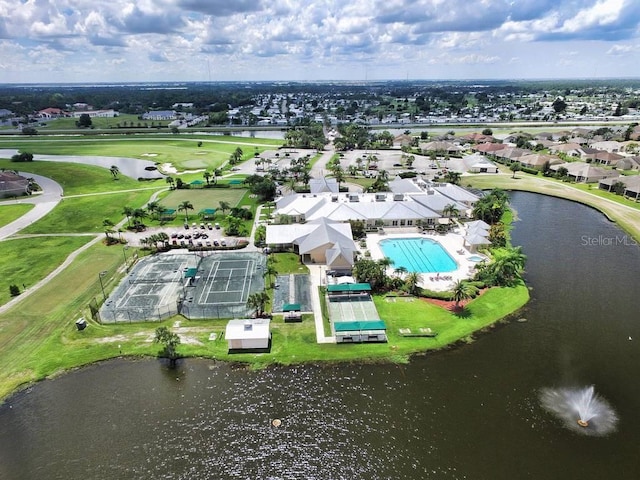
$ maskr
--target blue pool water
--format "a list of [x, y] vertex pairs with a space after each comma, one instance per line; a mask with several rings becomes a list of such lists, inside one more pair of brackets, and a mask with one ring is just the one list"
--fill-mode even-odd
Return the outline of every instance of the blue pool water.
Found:
[[405, 267], [410, 272], [426, 273], [445, 272], [455, 271], [458, 267], [455, 261], [444, 249], [439, 243], [431, 239], [425, 238], [402, 238], [400, 239], [386, 239], [379, 242], [381, 248], [384, 255], [393, 261], [393, 268]]

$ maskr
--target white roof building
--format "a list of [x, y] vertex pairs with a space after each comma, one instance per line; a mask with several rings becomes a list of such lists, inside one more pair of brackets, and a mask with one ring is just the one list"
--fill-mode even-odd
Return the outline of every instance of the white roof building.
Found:
[[228, 322], [225, 332], [225, 339], [227, 340], [229, 350], [265, 349], [269, 347], [271, 336], [269, 319], [257, 318], [255, 319], [235, 319]]

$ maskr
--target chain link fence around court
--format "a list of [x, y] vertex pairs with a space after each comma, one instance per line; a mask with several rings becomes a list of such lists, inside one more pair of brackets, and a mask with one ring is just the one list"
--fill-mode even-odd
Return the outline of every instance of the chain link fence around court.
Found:
[[179, 313], [179, 300], [184, 290], [185, 274], [189, 269], [196, 268], [200, 260], [196, 255], [183, 253], [179, 254], [168, 253], [146, 257], [138, 262], [115, 289], [99, 310], [99, 318], [102, 323], [134, 322], [145, 321], [160, 321]]

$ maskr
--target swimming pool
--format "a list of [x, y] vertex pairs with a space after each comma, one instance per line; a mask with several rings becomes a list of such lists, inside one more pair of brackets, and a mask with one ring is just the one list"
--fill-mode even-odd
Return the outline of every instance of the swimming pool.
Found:
[[450, 272], [455, 270], [459, 267], [455, 261], [438, 242], [427, 238], [399, 238], [397, 239], [386, 239], [379, 242], [381, 248], [384, 255], [393, 261], [393, 268], [405, 267], [409, 272], [427, 273], [444, 272]]

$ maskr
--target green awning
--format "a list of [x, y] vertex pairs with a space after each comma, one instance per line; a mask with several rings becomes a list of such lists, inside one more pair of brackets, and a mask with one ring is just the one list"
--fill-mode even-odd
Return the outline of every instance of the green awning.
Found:
[[327, 292], [346, 292], [367, 291], [371, 291], [371, 287], [369, 283], [355, 283], [351, 284], [347, 284], [327, 285]]
[[201, 180], [195, 180], [190, 182], [191, 185], [203, 185], [205, 182]]
[[198, 271], [198, 269], [196, 268], [189, 268], [185, 271], [184, 276], [186, 278], [194, 278], [196, 275]]
[[176, 209], [167, 208], [162, 211], [161, 215], [167, 215], [165, 216], [174, 215], [176, 214]]
[[334, 322], [334, 328], [335, 332], [358, 331], [386, 330], [386, 324], [381, 320], [372, 320], [370, 321], [356, 321]]
[[231, 179], [229, 182], [230, 185], [239, 185], [243, 184], [243, 180], [237, 179]]
[[201, 210], [197, 213], [200, 215], [214, 215], [216, 211], [216, 209], [210, 208], [206, 208]]
[[283, 312], [301, 311], [301, 305], [296, 303], [292, 303], [294, 304], [284, 304], [283, 307]]

